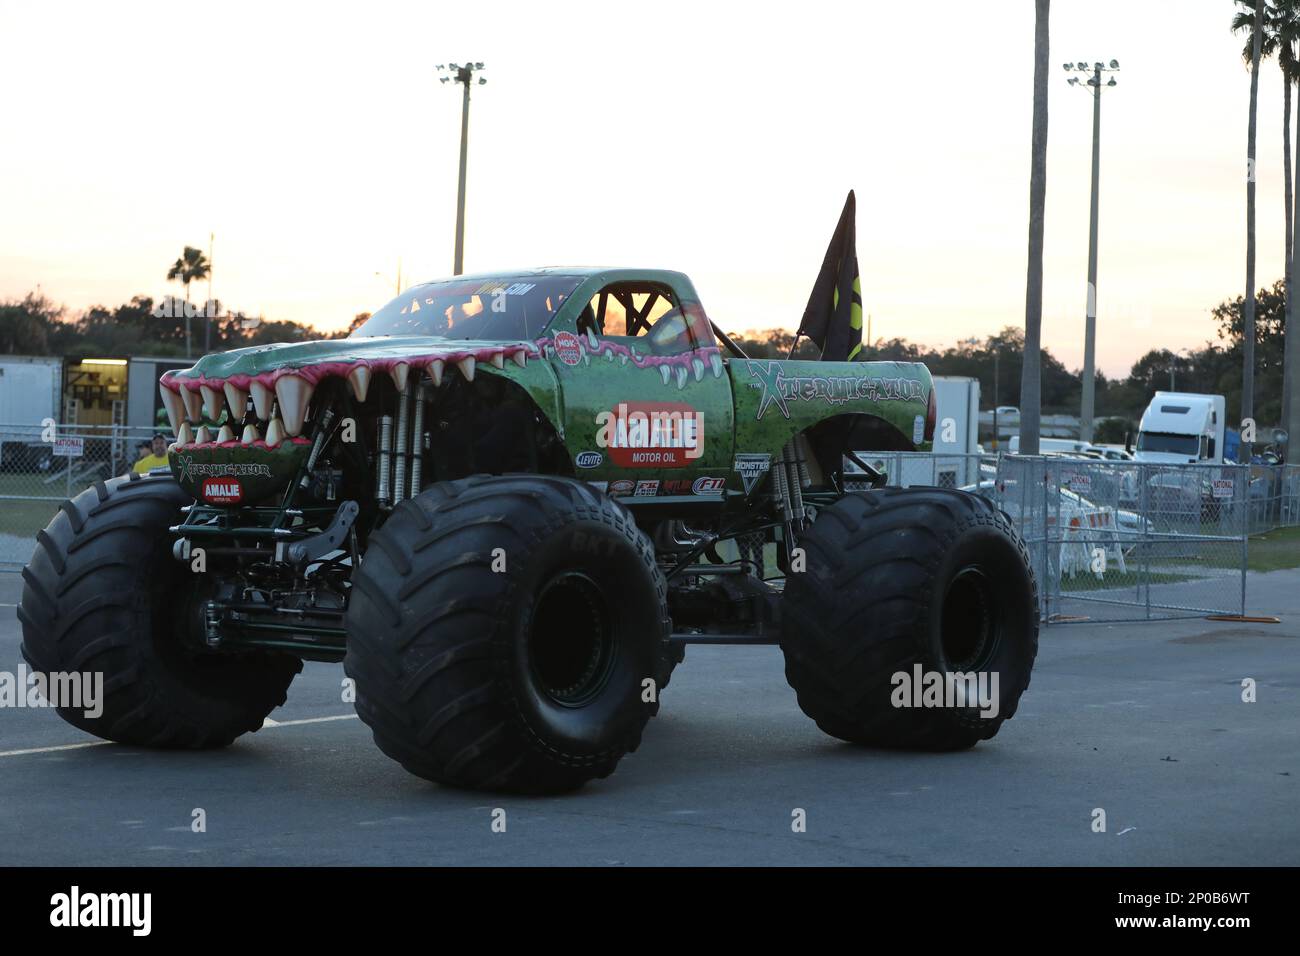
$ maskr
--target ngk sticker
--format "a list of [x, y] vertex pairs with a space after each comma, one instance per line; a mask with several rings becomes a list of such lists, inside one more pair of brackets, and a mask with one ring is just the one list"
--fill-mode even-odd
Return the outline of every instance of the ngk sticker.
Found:
[[561, 362], [569, 366], [575, 366], [581, 363], [582, 353], [580, 341], [576, 335], [567, 331], [558, 331], [554, 338], [554, 348]]
[[613, 411], [599, 413], [596, 418], [598, 429], [596, 444], [607, 450], [613, 466], [627, 468], [675, 468], [684, 467], [701, 456], [704, 449], [704, 432], [703, 415], [685, 402], [620, 402]]
[[200, 496], [207, 502], [211, 504], [237, 504], [242, 500], [243, 492], [241, 483], [236, 479], [225, 477], [204, 479], [200, 489]]

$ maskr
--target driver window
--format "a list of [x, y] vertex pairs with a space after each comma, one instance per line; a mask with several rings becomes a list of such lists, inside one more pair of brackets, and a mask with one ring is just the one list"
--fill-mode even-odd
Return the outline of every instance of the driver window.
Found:
[[584, 310], [579, 320], [579, 330], [589, 326], [602, 336], [637, 338], [653, 352], [668, 353], [685, 351], [692, 348], [692, 340], [684, 317], [671, 291], [667, 287], [638, 283], [623, 283], [609, 286], [599, 291]]

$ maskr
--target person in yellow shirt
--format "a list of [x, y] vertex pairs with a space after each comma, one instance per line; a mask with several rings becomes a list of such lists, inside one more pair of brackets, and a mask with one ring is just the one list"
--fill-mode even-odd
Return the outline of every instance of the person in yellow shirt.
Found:
[[132, 470], [137, 473], [144, 474], [155, 468], [166, 467], [168, 463], [167, 454], [167, 444], [165, 435], [158, 433], [153, 436], [149, 452], [134, 463]]

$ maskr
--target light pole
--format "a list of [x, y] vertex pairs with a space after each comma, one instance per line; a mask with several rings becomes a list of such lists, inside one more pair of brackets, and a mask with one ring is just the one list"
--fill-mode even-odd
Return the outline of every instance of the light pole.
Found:
[[[440, 76], [440, 82], [444, 84], [453, 81], [463, 86], [463, 96], [457, 210], [454, 261], [454, 275], [460, 275], [463, 271], [463, 252], [468, 130], [468, 120], [470, 97], [470, 88], [474, 80], [474, 72], [484, 70], [482, 61], [460, 65], [453, 63], [446, 65], [439, 64], [436, 68], [440, 73], [450, 71], [450, 75]], [[478, 76], [478, 85], [486, 84], [486, 79]]]
[[1117, 85], [1113, 76], [1103, 85], [1102, 73], [1119, 71], [1118, 61], [1112, 59], [1107, 66], [1097, 61], [1090, 67], [1086, 62], [1064, 63], [1065, 70], [1092, 74], [1085, 79], [1072, 75], [1068, 81], [1071, 86], [1080, 86], [1091, 94], [1094, 100], [1092, 148], [1090, 224], [1084, 360], [1080, 423], [1080, 439], [1087, 442], [1092, 441], [1095, 391], [1095, 339], [1097, 284], [1099, 187], [1099, 145], [1101, 94], [1103, 89]]

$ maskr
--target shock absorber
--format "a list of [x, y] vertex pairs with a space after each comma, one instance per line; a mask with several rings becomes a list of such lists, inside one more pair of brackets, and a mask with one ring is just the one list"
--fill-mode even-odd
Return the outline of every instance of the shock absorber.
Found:
[[393, 418], [389, 415], [382, 415], [379, 420], [379, 445], [377, 465], [378, 471], [376, 485], [377, 489], [376, 496], [378, 504], [385, 508], [389, 506], [391, 499], [390, 474], [391, 470]]
[[414, 388], [413, 384], [409, 380], [398, 396], [398, 412], [394, 450], [395, 460], [393, 487], [392, 491], [394, 505], [408, 496], [406, 483], [409, 445], [410, 406]]
[[422, 489], [422, 458], [424, 446], [424, 423], [425, 405], [428, 395], [428, 383], [420, 382], [415, 391], [415, 403], [412, 426], [410, 481], [409, 497], [416, 497]]

